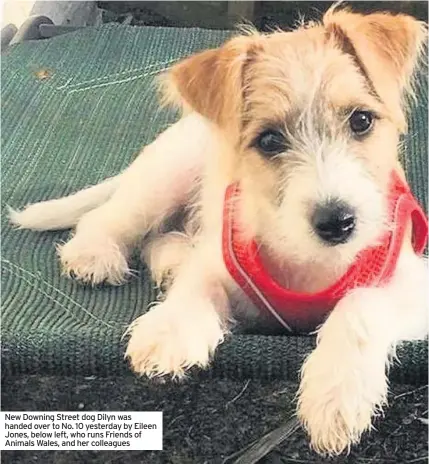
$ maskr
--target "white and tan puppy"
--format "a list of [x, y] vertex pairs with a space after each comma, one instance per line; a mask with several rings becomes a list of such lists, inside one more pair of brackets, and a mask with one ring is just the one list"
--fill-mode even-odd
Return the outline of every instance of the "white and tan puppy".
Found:
[[[184, 108], [184, 116], [146, 147], [128, 169], [115, 178], [65, 198], [31, 205], [20, 212], [11, 211], [11, 220], [20, 227], [41, 230], [77, 227], [70, 241], [58, 249], [64, 272], [84, 282], [121, 284], [130, 273], [127, 260], [132, 249], [145, 237], [143, 253], [158, 284], [167, 277], [171, 284], [164, 300], [133, 322], [129, 330], [128, 357], [135, 372], [149, 376], [169, 374], [180, 377], [191, 366], [206, 367], [217, 346], [222, 342], [234, 317], [232, 308], [239, 306], [254, 315], [255, 309], [228, 273], [223, 260], [221, 242], [225, 190], [232, 182], [240, 182], [242, 207], [239, 219], [247, 237], [255, 239], [266, 262], [282, 285], [295, 291], [316, 292], [335, 282], [348, 269], [360, 251], [374, 245], [388, 226], [386, 198], [391, 171], [400, 169], [398, 159], [398, 138], [406, 129], [405, 102], [426, 36], [425, 25], [406, 15], [377, 14], [361, 15], [342, 9], [330, 9], [321, 22], [302, 26], [292, 32], [254, 33], [234, 38], [220, 48], [199, 53], [174, 66], [165, 77], [166, 100]], [[341, 299], [318, 330], [317, 346], [303, 365], [297, 414], [310, 434], [312, 446], [321, 453], [338, 454], [359, 440], [362, 432], [371, 428], [371, 419], [386, 402], [388, 386], [386, 376], [389, 358], [399, 340], [423, 338], [427, 331], [427, 274], [424, 260], [414, 253], [408, 230], [394, 274], [386, 286], [355, 289]], [[328, 232], [313, 220], [321, 208], [330, 215], [331, 200], [352, 218], [351, 227]], [[170, 230], [165, 224], [180, 209], [186, 210], [182, 229]]]

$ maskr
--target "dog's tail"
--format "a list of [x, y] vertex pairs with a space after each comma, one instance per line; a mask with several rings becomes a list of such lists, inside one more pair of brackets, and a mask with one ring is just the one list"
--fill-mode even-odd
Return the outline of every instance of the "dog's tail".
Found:
[[111, 196], [116, 189], [119, 182], [120, 175], [107, 179], [99, 184], [89, 187], [63, 198], [45, 201], [29, 205], [21, 211], [16, 211], [9, 207], [9, 215], [11, 223], [20, 228], [36, 230], [40, 231], [47, 230], [57, 230], [70, 228], [76, 225], [81, 217], [86, 213], [106, 202]]

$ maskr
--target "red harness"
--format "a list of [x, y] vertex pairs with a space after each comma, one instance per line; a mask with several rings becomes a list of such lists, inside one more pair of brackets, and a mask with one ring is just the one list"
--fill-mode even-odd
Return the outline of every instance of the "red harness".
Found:
[[353, 288], [368, 286], [380, 286], [390, 279], [395, 269], [408, 221], [411, 217], [412, 223], [412, 238], [414, 250], [418, 254], [422, 254], [426, 246], [428, 235], [428, 220], [407, 185], [395, 171], [392, 175], [392, 182], [389, 192], [389, 218], [394, 227], [383, 235], [380, 244], [363, 250], [342, 277], [331, 286], [321, 291], [314, 293], [295, 292], [283, 287], [269, 274], [262, 261], [257, 244], [254, 240], [244, 242], [237, 221], [237, 206], [240, 190], [239, 183], [232, 184], [226, 189], [223, 217], [223, 229], [222, 246], [224, 262], [231, 276], [259, 309], [267, 311], [285, 328], [290, 332], [310, 332], [323, 322], [327, 315], [344, 295]]

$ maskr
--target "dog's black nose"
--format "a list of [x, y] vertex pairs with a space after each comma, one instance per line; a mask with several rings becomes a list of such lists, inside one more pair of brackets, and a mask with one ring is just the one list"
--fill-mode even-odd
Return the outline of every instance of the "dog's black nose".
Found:
[[355, 228], [356, 224], [355, 212], [352, 208], [343, 202], [338, 200], [332, 200], [327, 203], [318, 206], [315, 210], [311, 219], [312, 225], [317, 235], [326, 243], [333, 246], [347, 242], [351, 236]]

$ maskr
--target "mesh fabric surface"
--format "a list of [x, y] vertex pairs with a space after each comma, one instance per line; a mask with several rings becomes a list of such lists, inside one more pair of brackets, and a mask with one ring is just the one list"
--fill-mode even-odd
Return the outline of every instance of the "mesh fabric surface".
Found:
[[[70, 232], [40, 233], [12, 229], [7, 222], [5, 204], [20, 207], [32, 202], [62, 196], [115, 174], [128, 165], [143, 145], [151, 141], [175, 119], [173, 114], [160, 110], [152, 79], [160, 72], [181, 58], [197, 50], [218, 45], [231, 33], [225, 31], [167, 28], [137, 28], [112, 25], [89, 28], [44, 41], [29, 42], [13, 46], [2, 57], [2, 368], [3, 374], [33, 373], [114, 375], [129, 372], [123, 357], [122, 333], [129, 322], [146, 310], [155, 293], [146, 269], [138, 263], [139, 276], [122, 287], [86, 287], [61, 275], [54, 244], [66, 240]], [[296, 337], [253, 335], [236, 335], [225, 342], [218, 350], [212, 369], [201, 375], [240, 377], [295, 379], [303, 357], [314, 345], [314, 337]], [[427, 81], [422, 81], [419, 87], [418, 104], [410, 118], [410, 135], [406, 141], [405, 165], [410, 182], [423, 205], [427, 206]], [[397, 352], [402, 366], [396, 365], [391, 374], [394, 379], [411, 383], [427, 382], [427, 343], [417, 342], [404, 344]]]

